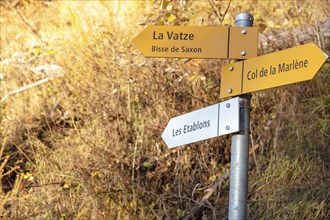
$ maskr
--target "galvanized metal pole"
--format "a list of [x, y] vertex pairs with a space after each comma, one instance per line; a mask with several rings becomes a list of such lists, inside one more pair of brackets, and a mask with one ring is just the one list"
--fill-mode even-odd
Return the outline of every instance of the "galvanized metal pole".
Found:
[[[230, 180], [229, 205], [229, 214], [228, 219], [235, 220], [246, 219], [247, 211], [247, 200], [248, 182], [249, 148], [250, 120], [250, 106], [251, 94], [240, 96], [240, 131], [232, 136], [231, 153]], [[243, 27], [252, 27], [253, 23], [253, 15], [246, 13], [241, 13], [236, 16], [236, 26]]]

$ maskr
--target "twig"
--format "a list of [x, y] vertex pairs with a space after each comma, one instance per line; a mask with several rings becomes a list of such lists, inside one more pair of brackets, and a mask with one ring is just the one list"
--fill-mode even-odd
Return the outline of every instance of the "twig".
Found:
[[12, 91], [7, 94], [1, 99], [1, 103], [5, 101], [10, 96], [14, 95], [18, 93], [20, 93], [24, 91], [32, 88], [43, 84], [47, 82], [51, 78], [47, 77], [45, 78], [35, 82], [19, 88]]
[[200, 201], [196, 202], [197, 203], [190, 213], [184, 217], [184, 220], [189, 220], [198, 219], [202, 214], [205, 210], [205, 209], [210, 208], [210, 206], [205, 204], [206, 203], [208, 203], [208, 200], [218, 187], [220, 188], [223, 182], [227, 181], [229, 178], [229, 168], [227, 168], [224, 174], [220, 177], [215, 180], [209, 188], [205, 190], [206, 192], [206, 193]]
[[39, 37], [41, 37], [40, 34], [39, 34], [37, 29], [35, 28], [26, 20], [21, 12], [17, 10], [15, 10], [16, 12], [19, 16], [24, 24], [31, 29], [33, 33], [37, 35]]
[[209, 3], [212, 7], [215, 13], [219, 20], [221, 25], [223, 25], [224, 18], [225, 16], [228, 12], [231, 2], [231, 0], [229, 2], [225, 11], [223, 15], [222, 15], [220, 11], [220, 15], [216, 9], [215, 5], [213, 4], [211, 0], [209, 0]]
[[[257, 161], [255, 152], [259, 147], [261, 145], [255, 144], [255, 143], [252, 132], [251, 131], [250, 138], [252, 147], [249, 151], [249, 155], [251, 155], [252, 153], [254, 161], [257, 169], [257, 173], [260, 174], [260, 171], [259, 166]], [[251, 128], [251, 124], [250, 122], [250, 126]]]
[[222, 23], [221, 14], [220, 16], [216, 9], [215, 5], [213, 4], [211, 0], [209, 0], [209, 3], [212, 7], [214, 12], [218, 18], [221, 24], [222, 24]]
[[50, 111], [49, 116], [51, 118], [53, 118], [55, 113], [55, 111], [58, 107], [60, 103], [63, 99], [62, 97], [52, 108]]
[[[212, 185], [204, 191], [206, 192], [205, 194], [200, 201], [195, 201], [196, 204], [192, 211], [184, 217], [184, 220], [189, 220], [198, 219], [208, 207], [209, 208], [211, 209], [210, 205], [205, 205], [210, 202], [208, 200], [216, 190], [218, 188], [220, 189], [223, 182], [227, 181], [228, 180], [230, 175], [229, 168], [227, 168], [225, 172], [222, 176], [217, 178], [212, 184]], [[249, 151], [249, 155], [254, 154], [255, 154], [255, 150], [256, 150], [261, 146], [259, 145], [254, 145], [252, 149]], [[195, 192], [195, 188], [196, 188], [195, 186], [194, 190]]]
[[231, 4], [231, 0], [230, 0], [224, 13], [221, 21], [221, 26], [223, 23], [223, 21], [225, 17], [228, 12], [229, 8]]
[[[166, 196], [160, 195], [150, 191], [148, 193], [152, 194], [158, 197], [159, 198], [166, 200], [167, 200], [174, 197], [177, 198], [189, 200], [189, 201], [198, 204], [196, 205], [204, 206], [211, 209], [212, 207], [202, 203], [199, 201], [197, 201], [185, 196], [172, 195]], [[144, 190], [143, 190], [144, 192], [146, 191]]]

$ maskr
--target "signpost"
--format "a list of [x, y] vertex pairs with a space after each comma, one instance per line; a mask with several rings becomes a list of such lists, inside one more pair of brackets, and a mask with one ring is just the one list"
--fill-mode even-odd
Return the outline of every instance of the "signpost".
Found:
[[257, 56], [258, 40], [258, 32], [257, 28], [227, 27], [211, 27], [207, 26], [203, 27], [187, 26], [149, 26], [133, 39], [133, 43], [146, 57], [191, 58], [217, 58], [244, 59]]
[[162, 137], [168, 147], [171, 148], [211, 138], [236, 132], [239, 130], [239, 98], [237, 97], [224, 102], [219, 103], [208, 107], [185, 114], [171, 119], [163, 132]]
[[149, 26], [133, 39], [133, 42], [146, 57], [200, 58], [223, 58], [245, 60], [229, 64], [222, 68], [220, 98], [242, 95], [241, 96], [201, 109], [171, 119], [163, 132], [162, 137], [168, 147], [171, 148], [227, 134], [234, 133], [232, 137], [230, 179], [229, 206], [229, 219], [246, 219], [248, 178], [248, 154], [250, 127], [250, 105], [251, 95], [247, 93], [280, 86], [312, 79], [317, 73], [329, 56], [312, 43], [257, 57], [258, 33], [257, 28], [252, 28], [253, 18], [251, 14], [241, 13], [236, 16], [236, 27], [200, 27], [178, 26]]
[[230, 64], [223, 67], [222, 69], [220, 97], [223, 98], [247, 93], [266, 89], [304, 81], [312, 79], [327, 59], [329, 57], [313, 43], [307, 43], [309, 44], [302, 45], [281, 51], [253, 58], [243, 61]]
[[[231, 150], [230, 173], [229, 203], [228, 219], [247, 219], [247, 204], [248, 180], [249, 154], [248, 156], [249, 148], [250, 122], [250, 110], [251, 94], [240, 96], [240, 127], [239, 132], [232, 135]], [[236, 16], [236, 26], [250, 27], [253, 26], [253, 21], [254, 19], [252, 15], [248, 13], [241, 13]]]

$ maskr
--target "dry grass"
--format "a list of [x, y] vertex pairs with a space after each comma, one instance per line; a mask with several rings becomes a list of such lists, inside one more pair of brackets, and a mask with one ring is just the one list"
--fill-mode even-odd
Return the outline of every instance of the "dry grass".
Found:
[[[147, 59], [131, 44], [132, 38], [142, 30], [145, 24], [186, 25], [221, 25], [232, 24], [236, 13], [240, 11], [252, 11], [261, 30], [267, 27], [261, 34], [262, 39], [269, 38], [260, 45], [260, 51], [264, 53], [292, 46], [311, 39], [320, 45], [326, 45], [327, 39], [316, 28], [326, 17], [329, 11], [326, 1], [302, 1], [301, 5], [288, 1], [281, 2], [285, 9], [279, 10], [277, 4], [263, 1], [256, 3], [252, 9], [249, 1], [233, 1], [224, 17], [228, 2], [199, 1], [189, 4], [142, 1], [53, 1], [46, 2], [23, 1], [0, 2], [1, 12], [1, 92], [0, 115], [1, 126], [0, 171], [0, 216], [4, 219], [180, 219], [188, 213], [205, 194], [212, 183], [223, 175], [230, 162], [230, 137], [217, 138], [175, 149], [169, 150], [161, 139], [161, 134], [169, 119], [175, 116], [219, 102], [220, 71], [223, 60]], [[313, 81], [257, 93], [253, 97], [251, 147], [255, 149], [251, 155], [249, 202], [249, 216], [254, 219], [326, 219], [329, 215], [329, 164], [330, 108], [329, 62]], [[203, 219], [222, 219], [227, 217], [228, 199], [228, 183], [226, 183], [209, 198]], [[26, 91], [3, 98], [12, 91], [37, 81], [49, 76], [49, 81]], [[287, 41], [278, 41], [278, 26], [288, 29]], [[177, 19], [168, 21], [170, 14]], [[310, 27], [315, 27], [316, 32], [310, 32]], [[56, 65], [55, 71], [49, 65]]]

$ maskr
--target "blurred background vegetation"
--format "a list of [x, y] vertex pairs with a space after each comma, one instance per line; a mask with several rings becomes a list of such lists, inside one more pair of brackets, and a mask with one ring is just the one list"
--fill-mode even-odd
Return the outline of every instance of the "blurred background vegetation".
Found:
[[[251, 0], [229, 1], [202, 0], [116, 1], [66, 1], [8, 0], [0, 2], [1, 87], [0, 118], [0, 218], [7, 219], [227, 219], [229, 184], [225, 177], [230, 166], [230, 136], [221, 137], [169, 150], [161, 138], [161, 134], [170, 118], [219, 102], [221, 66], [230, 61], [215, 59], [183, 59], [145, 58], [130, 41], [148, 25], [234, 26], [236, 13], [247, 12], [252, 14], [259, 29], [259, 55], [265, 54], [313, 41], [329, 55], [329, 19], [330, 5], [328, 0], [272, 1]], [[330, 213], [330, 85], [329, 60], [315, 78], [310, 81], [254, 93], [252, 98], [248, 214], [250, 219], [329, 219]]]

